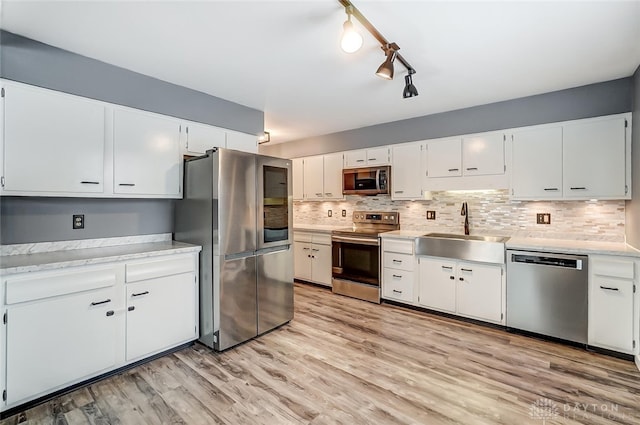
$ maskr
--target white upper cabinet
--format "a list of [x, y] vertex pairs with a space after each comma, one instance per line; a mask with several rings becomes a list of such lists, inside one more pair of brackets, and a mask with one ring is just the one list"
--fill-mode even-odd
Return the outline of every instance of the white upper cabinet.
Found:
[[348, 151], [344, 153], [344, 164], [345, 168], [353, 168], [373, 166], [384, 165], [390, 165], [390, 148], [388, 145], [383, 147]]
[[343, 153], [334, 153], [330, 154], [324, 155], [323, 162], [324, 160], [323, 169], [323, 184], [324, 182], [323, 194], [325, 199], [343, 199], [342, 188]]
[[115, 109], [114, 114], [114, 193], [124, 195], [150, 195], [156, 197], [181, 197], [181, 165], [182, 161], [179, 150], [180, 121], [153, 114], [124, 109]]
[[462, 171], [464, 176], [505, 174], [505, 160], [504, 149], [505, 135], [501, 131], [500, 133], [486, 133], [462, 138]]
[[292, 180], [293, 200], [302, 200], [304, 197], [304, 169], [303, 158], [296, 158], [292, 160]]
[[237, 132], [236, 131], [226, 130], [226, 147], [229, 149], [253, 153], [258, 153], [258, 137], [255, 135]]
[[304, 159], [303, 185], [304, 187], [304, 198], [307, 200], [322, 200], [324, 196], [324, 185], [323, 181], [324, 167], [323, 155], [318, 156], [308, 157]]
[[7, 84], [4, 88], [4, 174], [4, 195], [18, 194], [50, 196], [55, 195], [81, 194], [73, 196], [87, 196], [104, 192], [105, 107], [101, 104], [78, 97], [43, 89]]
[[449, 138], [445, 139], [432, 140], [428, 142], [428, 149], [427, 170], [429, 178], [462, 176], [462, 142], [461, 138]]
[[563, 125], [563, 190], [565, 198], [616, 198], [621, 199], [626, 197], [628, 190], [626, 186], [626, 120], [623, 116], [608, 118], [587, 120]]
[[512, 149], [512, 168], [511, 175], [512, 199], [553, 199], [562, 197], [562, 127], [551, 127], [549, 128], [540, 128], [520, 131], [513, 134]]
[[204, 155], [208, 149], [209, 150], [215, 147], [226, 147], [226, 132], [222, 129], [208, 125], [193, 123], [185, 123], [183, 122], [181, 130], [182, 142], [185, 155], [186, 154]]
[[417, 199], [421, 197], [422, 193], [422, 174], [421, 170], [422, 154], [423, 145], [419, 141], [418, 143], [402, 144], [392, 146], [392, 165], [391, 170], [392, 174], [391, 183], [391, 195], [392, 199]]

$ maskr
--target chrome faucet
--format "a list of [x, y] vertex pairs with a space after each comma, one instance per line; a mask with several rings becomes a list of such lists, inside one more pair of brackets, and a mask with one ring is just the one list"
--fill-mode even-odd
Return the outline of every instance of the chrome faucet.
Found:
[[463, 202], [462, 204], [461, 215], [465, 217], [464, 224], [464, 233], [465, 235], [469, 235], [469, 228], [468, 211], [468, 207], [467, 202]]

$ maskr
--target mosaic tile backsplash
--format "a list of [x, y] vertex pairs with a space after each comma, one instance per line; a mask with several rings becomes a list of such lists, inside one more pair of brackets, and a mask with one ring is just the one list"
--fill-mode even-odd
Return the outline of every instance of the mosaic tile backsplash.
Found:
[[[345, 201], [319, 202], [294, 202], [294, 223], [348, 226], [352, 225], [352, 214], [354, 210], [375, 211], [399, 211], [401, 228], [408, 230], [421, 230], [433, 232], [463, 233], [464, 217], [460, 215], [462, 202], [468, 202], [470, 227], [470, 234], [488, 234], [500, 236], [545, 238], [621, 242], [625, 242], [625, 204], [624, 200], [608, 201], [511, 201], [507, 190], [496, 191], [442, 192], [433, 192], [433, 199], [428, 201], [392, 201], [389, 196], [347, 196]], [[536, 213], [551, 213], [551, 224], [536, 224]], [[426, 220], [426, 210], [436, 211], [436, 220]], [[346, 217], [340, 216], [343, 209], [348, 213]], [[332, 217], [327, 216], [327, 210], [332, 210]]]

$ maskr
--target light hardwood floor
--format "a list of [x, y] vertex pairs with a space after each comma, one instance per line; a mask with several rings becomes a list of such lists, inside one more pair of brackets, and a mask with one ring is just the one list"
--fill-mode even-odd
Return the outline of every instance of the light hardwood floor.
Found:
[[640, 424], [640, 374], [633, 363], [578, 349], [391, 305], [377, 305], [336, 295], [327, 290], [302, 284], [295, 284], [295, 317], [292, 322], [260, 338], [218, 355], [198, 344], [56, 399], [4, 420], [2, 424], [296, 424], [560, 424]]

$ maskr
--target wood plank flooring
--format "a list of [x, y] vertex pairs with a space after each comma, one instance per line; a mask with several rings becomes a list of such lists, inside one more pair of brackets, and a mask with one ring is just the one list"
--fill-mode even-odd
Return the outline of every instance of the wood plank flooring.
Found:
[[640, 374], [633, 363], [578, 349], [391, 305], [377, 305], [336, 295], [327, 290], [302, 284], [295, 284], [295, 317], [293, 322], [257, 339], [218, 355], [198, 344], [43, 404], [2, 421], [2, 425], [27, 424], [312, 424], [616, 424], [640, 424]]

